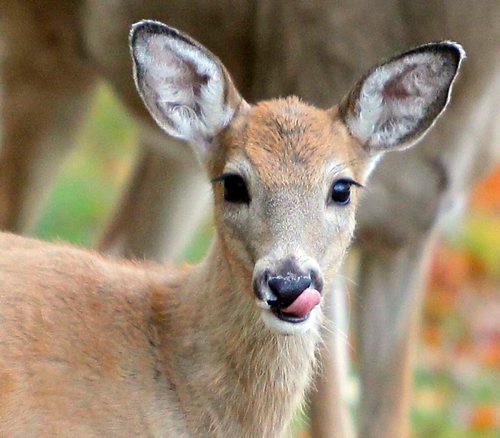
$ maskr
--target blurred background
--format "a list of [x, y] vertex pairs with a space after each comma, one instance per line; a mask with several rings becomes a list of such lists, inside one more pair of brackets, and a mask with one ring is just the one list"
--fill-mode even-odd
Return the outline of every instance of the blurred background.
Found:
[[[415, 437], [500, 437], [500, 175], [499, 166], [475, 188], [467, 215], [458, 223], [449, 225], [444, 242], [436, 249], [429, 283], [415, 374], [412, 422]], [[65, 165], [35, 233], [38, 237], [49, 240], [66, 240], [82, 246], [91, 246], [109, 218], [123, 189], [136, 153], [136, 133], [134, 125], [108, 88], [101, 86], [96, 94], [90, 115], [78, 138], [78, 145]], [[184, 254], [185, 261], [196, 262], [204, 255], [212, 230], [207, 210], [207, 221]], [[308, 437], [306, 428], [300, 421], [297, 427], [299, 436]], [[355, 400], [357, 390], [356, 379], [352, 378], [352, 395]]]

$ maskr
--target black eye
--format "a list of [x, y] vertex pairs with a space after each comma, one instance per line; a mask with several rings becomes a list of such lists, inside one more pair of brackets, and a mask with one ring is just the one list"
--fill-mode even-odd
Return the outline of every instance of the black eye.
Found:
[[347, 205], [350, 201], [350, 191], [351, 187], [354, 183], [352, 180], [341, 179], [333, 183], [331, 194], [331, 202], [340, 205]]
[[241, 176], [234, 174], [230, 174], [228, 175], [224, 175], [223, 181], [224, 185], [224, 198], [227, 202], [236, 203], [250, 204], [250, 197], [244, 180]]

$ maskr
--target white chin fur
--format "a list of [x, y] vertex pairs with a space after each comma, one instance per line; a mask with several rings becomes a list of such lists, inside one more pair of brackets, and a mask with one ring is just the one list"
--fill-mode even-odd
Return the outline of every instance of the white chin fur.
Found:
[[298, 323], [293, 323], [284, 321], [278, 318], [268, 307], [261, 310], [261, 317], [265, 325], [272, 331], [278, 334], [289, 335], [301, 334], [305, 333], [317, 325], [319, 306], [316, 306], [311, 312], [309, 316], [305, 321]]

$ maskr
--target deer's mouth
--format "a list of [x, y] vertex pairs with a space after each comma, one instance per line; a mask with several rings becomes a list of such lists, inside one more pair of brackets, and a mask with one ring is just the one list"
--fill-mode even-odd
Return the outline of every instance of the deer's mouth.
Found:
[[[310, 288], [306, 288], [293, 302], [286, 305], [281, 304], [275, 301], [271, 303], [268, 302], [268, 313], [273, 314], [272, 318], [283, 322], [278, 324], [283, 324], [290, 327], [296, 327], [296, 328], [305, 326], [315, 308], [321, 303], [321, 294], [316, 289]], [[292, 329], [293, 332], [296, 329]]]
[[308, 312], [306, 315], [298, 316], [294, 314], [284, 312], [283, 310], [277, 307], [271, 307], [272, 312], [277, 318], [281, 320], [289, 323], [296, 324], [304, 322], [309, 318], [311, 312]]
[[277, 306], [270, 306], [261, 301], [261, 316], [266, 326], [274, 332], [279, 334], [288, 335], [302, 334], [305, 333], [310, 329], [315, 326], [317, 319], [318, 306], [316, 306], [306, 313], [299, 315], [289, 312], [284, 309]]
[[275, 316], [284, 321], [291, 323], [301, 323], [308, 319], [312, 310], [321, 302], [321, 295], [318, 290], [311, 288], [307, 288], [292, 302], [285, 305], [271, 305], [271, 310]]

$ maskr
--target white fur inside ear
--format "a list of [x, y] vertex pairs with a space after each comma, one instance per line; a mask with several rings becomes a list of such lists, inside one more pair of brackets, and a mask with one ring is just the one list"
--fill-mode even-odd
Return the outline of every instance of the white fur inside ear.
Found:
[[[445, 107], [448, 99], [450, 85], [456, 73], [456, 68], [450, 65], [447, 57], [435, 51], [425, 51], [410, 54], [378, 67], [368, 75], [361, 87], [356, 105], [355, 111], [349, 114], [346, 119], [352, 133], [364, 144], [374, 149], [381, 149], [393, 146], [409, 145], [420, 137], [432, 124]], [[446, 93], [444, 103], [439, 101], [443, 99], [443, 93]]]
[[135, 63], [137, 85], [144, 102], [158, 124], [169, 134], [207, 148], [213, 137], [231, 121], [235, 111], [224, 102], [226, 82], [222, 68], [208, 52], [181, 38], [162, 33], [146, 34], [136, 38], [133, 51]]

